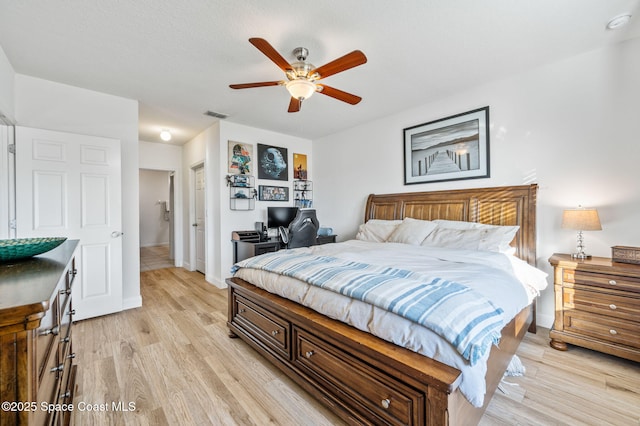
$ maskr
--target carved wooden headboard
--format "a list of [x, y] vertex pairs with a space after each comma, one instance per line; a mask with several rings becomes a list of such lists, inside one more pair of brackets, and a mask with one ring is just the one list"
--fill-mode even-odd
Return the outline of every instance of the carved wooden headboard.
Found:
[[537, 184], [526, 185], [425, 192], [387, 194], [372, 194], [368, 197], [365, 213], [365, 222], [370, 219], [383, 219], [390, 220], [408, 217], [425, 220], [441, 219], [474, 222], [496, 225], [519, 225], [520, 228], [511, 245], [516, 248], [516, 255], [535, 267], [536, 259], [536, 202]]

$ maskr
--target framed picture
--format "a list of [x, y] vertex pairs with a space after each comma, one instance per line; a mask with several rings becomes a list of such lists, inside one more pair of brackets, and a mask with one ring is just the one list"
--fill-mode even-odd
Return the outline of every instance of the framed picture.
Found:
[[489, 145], [489, 106], [479, 109], [444, 118], [404, 129], [404, 185], [413, 184], [479, 178], [486, 178], [490, 176]]
[[228, 157], [229, 161], [228, 174], [251, 174], [253, 167], [252, 163], [253, 151], [253, 145], [243, 143], [228, 140]]
[[288, 152], [286, 148], [277, 147], [268, 145], [258, 144], [258, 179], [267, 179], [288, 181]]
[[294, 175], [294, 179], [303, 180], [307, 180], [308, 173], [307, 172], [307, 155], [303, 154], [294, 153], [293, 156]]
[[258, 195], [260, 201], [289, 201], [289, 187], [270, 186], [264, 185], [259, 185]]

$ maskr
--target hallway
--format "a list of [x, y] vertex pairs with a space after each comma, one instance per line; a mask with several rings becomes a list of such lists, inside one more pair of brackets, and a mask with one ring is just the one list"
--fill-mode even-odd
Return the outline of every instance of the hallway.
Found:
[[174, 263], [169, 257], [169, 245], [157, 245], [159, 246], [140, 247], [140, 270], [141, 272], [164, 268], [173, 267]]

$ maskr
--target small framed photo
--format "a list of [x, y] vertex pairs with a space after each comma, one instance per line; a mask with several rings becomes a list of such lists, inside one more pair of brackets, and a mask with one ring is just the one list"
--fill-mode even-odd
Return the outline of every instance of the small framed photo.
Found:
[[272, 186], [264, 185], [259, 185], [258, 195], [260, 201], [289, 201], [289, 188], [287, 187]]
[[228, 173], [237, 175], [252, 174], [253, 164], [252, 165], [253, 149], [253, 145], [228, 140], [228, 159], [229, 163], [228, 168]]
[[489, 143], [489, 106], [479, 109], [444, 118], [404, 129], [404, 185], [478, 178], [488, 178], [490, 174]]
[[295, 153], [293, 155], [294, 179], [301, 180], [307, 180], [308, 173], [307, 168], [307, 155], [303, 154]]

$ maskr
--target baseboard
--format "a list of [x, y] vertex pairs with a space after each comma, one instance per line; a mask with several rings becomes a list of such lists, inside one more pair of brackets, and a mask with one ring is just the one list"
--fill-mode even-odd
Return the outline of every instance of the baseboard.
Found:
[[205, 275], [205, 280], [209, 283], [220, 289], [224, 289], [228, 287], [227, 286], [225, 282], [223, 280], [222, 282], [216, 279], [209, 275]]
[[169, 242], [152, 242], [148, 243], [140, 244], [140, 247], [144, 248], [148, 247], [163, 246], [168, 246], [169, 244]]
[[541, 327], [551, 329], [554, 321], [554, 317], [550, 315], [541, 315], [539, 312], [537, 315], [537, 325]]

